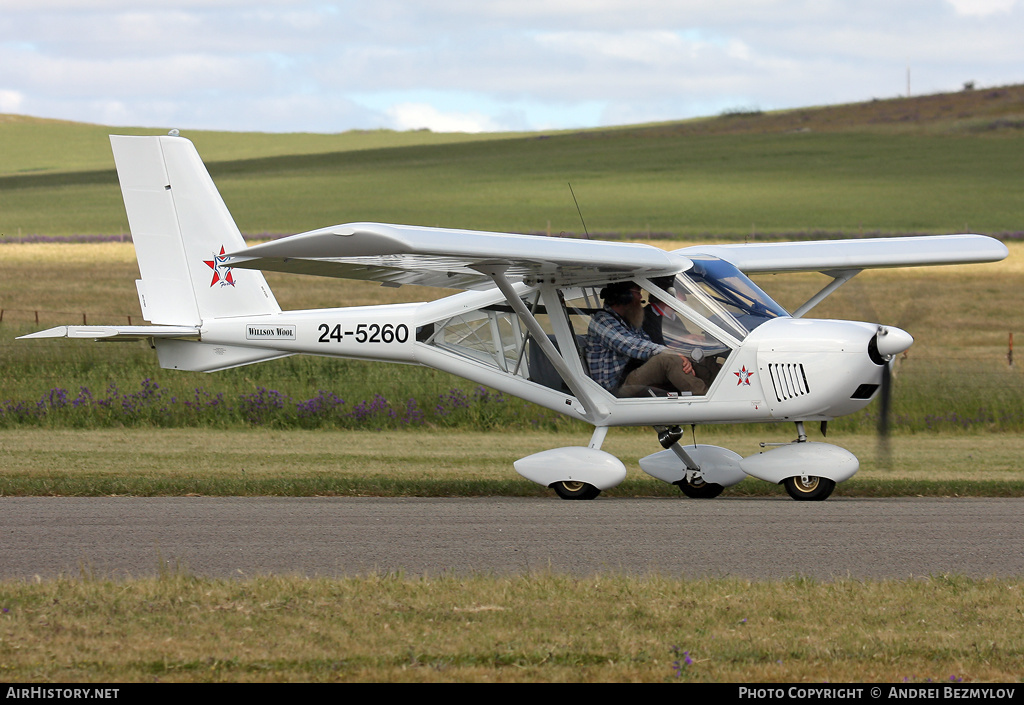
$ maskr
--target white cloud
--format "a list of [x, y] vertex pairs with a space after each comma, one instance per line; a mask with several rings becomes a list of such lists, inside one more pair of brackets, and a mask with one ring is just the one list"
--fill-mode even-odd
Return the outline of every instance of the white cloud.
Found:
[[708, 43], [686, 40], [677, 33], [663, 30], [635, 31], [621, 32], [567, 32], [541, 33], [536, 38], [537, 44], [550, 51], [594, 59], [598, 58], [609, 61], [651, 65], [657, 67], [678, 63], [681, 57], [693, 57]]
[[445, 0], [354, 0], [333, 4], [316, 0], [183, 0], [169, 5], [148, 0], [0, 0], [0, 97], [18, 110], [45, 111], [44, 116], [103, 123], [114, 116], [123, 123], [268, 130], [348, 129], [380, 127], [479, 130], [567, 127], [680, 118], [751, 104], [766, 109], [885, 97], [904, 91], [906, 64], [912, 65], [915, 91], [957, 90], [968, 79], [981, 86], [1024, 81], [1024, 0], [903, 0], [732, 0], [727, 6], [702, 0]]
[[947, 0], [955, 9], [958, 14], [970, 16], [984, 17], [999, 13], [1009, 13], [1017, 4], [1017, 0]]
[[24, 98], [23, 94], [17, 91], [9, 90], [0, 90], [0, 113], [19, 113], [24, 102]]
[[471, 133], [504, 131], [508, 129], [483, 113], [443, 113], [432, 105], [421, 103], [400, 103], [389, 108], [386, 112], [391, 121], [391, 127], [398, 130], [409, 130], [428, 129], [435, 132], [462, 132]]
[[[167, 8], [167, 3], [162, 0], [0, 0], [0, 10], [15, 12], [55, 12], [66, 11], [82, 13], [147, 10], [158, 11]], [[241, 8], [254, 5], [287, 5], [292, 4], [287, 0], [250, 2], [246, 0], [175, 0], [174, 7], [192, 9]]]

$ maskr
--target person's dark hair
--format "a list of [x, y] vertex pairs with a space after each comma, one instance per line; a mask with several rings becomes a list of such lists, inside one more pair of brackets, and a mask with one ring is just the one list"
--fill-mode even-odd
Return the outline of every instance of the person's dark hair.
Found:
[[661, 277], [654, 278], [650, 280], [652, 283], [664, 290], [666, 290], [673, 286], [674, 286], [675, 276], [670, 274], [669, 276]]
[[633, 299], [632, 291], [639, 286], [631, 281], [624, 281], [606, 285], [600, 292], [600, 297], [605, 301], [606, 305], [612, 306], [623, 305], [631, 303]]

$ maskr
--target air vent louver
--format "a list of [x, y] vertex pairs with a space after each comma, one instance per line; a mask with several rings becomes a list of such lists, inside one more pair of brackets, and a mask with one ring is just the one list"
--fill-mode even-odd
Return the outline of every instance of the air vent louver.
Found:
[[778, 402], [786, 401], [809, 394], [809, 388], [805, 374], [803, 365], [798, 363], [769, 363], [768, 368]]

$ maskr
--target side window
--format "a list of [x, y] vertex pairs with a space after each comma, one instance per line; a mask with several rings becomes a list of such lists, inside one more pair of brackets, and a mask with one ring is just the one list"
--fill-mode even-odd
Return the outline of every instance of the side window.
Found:
[[525, 376], [529, 373], [524, 365], [524, 339], [526, 331], [510, 307], [489, 306], [436, 322], [433, 327], [433, 332], [425, 342], [452, 353], [475, 360], [513, 374]]
[[[539, 344], [528, 331], [527, 327], [507, 303], [500, 302], [437, 321], [428, 327], [428, 334], [422, 337], [421, 341], [453, 355], [466, 358], [563, 393], [568, 392], [568, 386]], [[571, 362], [574, 355], [584, 365], [585, 334], [589, 319], [568, 315], [563, 296], [543, 298], [537, 290], [524, 294], [523, 301], [543, 330], [547, 339], [564, 358]], [[556, 330], [565, 331], [566, 321], [576, 334], [572, 343], [574, 348], [566, 355]], [[557, 310], [549, 311], [545, 303], [546, 298], [557, 304]]]

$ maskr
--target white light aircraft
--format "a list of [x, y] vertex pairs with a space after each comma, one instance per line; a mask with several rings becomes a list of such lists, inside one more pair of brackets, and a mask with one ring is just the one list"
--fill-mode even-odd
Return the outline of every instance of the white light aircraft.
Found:
[[[1001, 261], [1009, 252], [999, 240], [974, 234], [761, 244], [694, 246], [670, 252], [644, 245], [371, 223], [337, 225], [247, 247], [192, 142], [173, 133], [167, 136], [111, 136], [112, 149], [142, 278], [136, 284], [146, 326], [62, 326], [26, 336], [150, 341], [163, 368], [211, 372], [300, 353], [424, 365], [443, 370], [592, 424], [595, 429], [588, 445], [547, 450], [514, 462], [517, 472], [568, 499], [590, 499], [626, 478], [625, 464], [600, 448], [611, 426], [654, 425], [664, 450], [640, 460], [641, 469], [695, 497], [712, 497], [749, 476], [784, 485], [794, 500], [822, 500], [860, 468], [856, 456], [833, 444], [807, 441], [804, 423], [827, 421], [862, 409], [883, 390], [892, 358], [912, 345], [911, 335], [897, 328], [873, 323], [807, 319], [807, 312], [863, 269]], [[590, 318], [603, 307], [598, 293], [608, 283], [632, 281], [661, 307], [664, 344], [711, 370], [707, 392], [701, 396], [649, 388], [637, 397], [617, 397], [589, 377], [584, 354]], [[384, 287], [414, 284], [464, 290], [431, 302], [282, 312], [260, 270], [379, 281]], [[681, 425], [794, 421], [798, 439], [746, 457], [716, 445], [681, 443]], [[808, 271], [825, 273], [832, 282], [790, 314], [745, 275]]]

